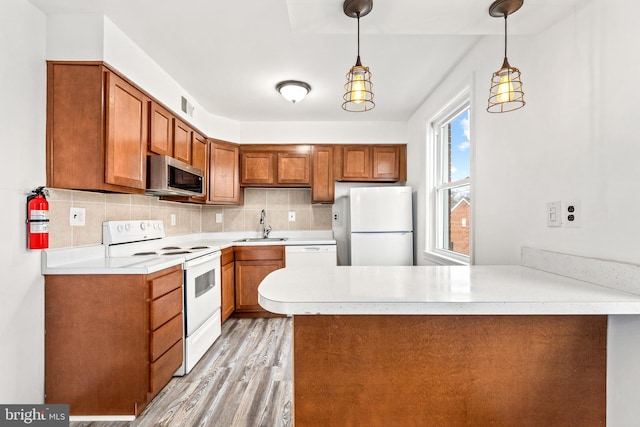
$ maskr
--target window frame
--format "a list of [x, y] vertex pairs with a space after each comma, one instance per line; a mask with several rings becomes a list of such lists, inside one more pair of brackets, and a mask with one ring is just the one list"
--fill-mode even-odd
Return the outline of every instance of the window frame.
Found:
[[[426, 230], [427, 234], [425, 241], [426, 245], [424, 253], [425, 259], [440, 264], [451, 264], [470, 265], [473, 261], [473, 237], [474, 233], [473, 206], [473, 142], [471, 132], [473, 115], [470, 89], [466, 88], [457, 95], [434, 116], [427, 125], [427, 165], [431, 167], [426, 168], [428, 189], [427, 206], [428, 218]], [[445, 212], [444, 202], [441, 196], [441, 192], [461, 187], [468, 185], [471, 196], [471, 208], [469, 226], [469, 255], [464, 254], [440, 247], [439, 242], [444, 242], [449, 216]], [[448, 145], [442, 141], [441, 127], [465, 111], [469, 111], [470, 139], [470, 169], [469, 178], [449, 182], [443, 177], [448, 176]]]

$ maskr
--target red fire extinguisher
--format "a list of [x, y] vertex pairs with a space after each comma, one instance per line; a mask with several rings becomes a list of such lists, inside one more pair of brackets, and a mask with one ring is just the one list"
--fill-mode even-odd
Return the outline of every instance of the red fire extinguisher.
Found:
[[32, 250], [39, 249], [44, 249], [48, 248], [49, 226], [49, 205], [45, 197], [47, 191], [42, 187], [37, 187], [27, 198], [27, 248]]

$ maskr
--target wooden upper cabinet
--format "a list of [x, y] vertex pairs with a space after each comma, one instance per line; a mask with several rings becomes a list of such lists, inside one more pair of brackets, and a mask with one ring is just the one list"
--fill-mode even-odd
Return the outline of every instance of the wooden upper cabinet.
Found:
[[106, 139], [106, 157], [105, 174], [107, 183], [142, 189], [146, 187], [146, 157], [147, 135], [147, 98], [142, 92], [115, 74], [107, 73], [108, 102]]
[[240, 150], [241, 166], [241, 186], [255, 186], [308, 187], [311, 183], [311, 147], [307, 145], [295, 145], [243, 145]]
[[191, 163], [191, 154], [193, 130], [183, 122], [177, 118], [174, 118], [174, 138], [173, 157], [179, 160], [189, 164]]
[[396, 146], [388, 146], [378, 147], [374, 146], [371, 148], [372, 154], [372, 177], [374, 180], [385, 179], [398, 180], [400, 176], [400, 157], [399, 148]]
[[312, 181], [311, 185], [312, 191], [312, 203], [324, 203], [333, 204], [335, 199], [334, 156], [334, 147], [330, 145], [314, 145], [312, 149]]
[[237, 205], [242, 204], [243, 200], [242, 196], [243, 194], [240, 187], [239, 146], [231, 143], [215, 140], [211, 140], [209, 148], [209, 176], [208, 201], [213, 204], [222, 204]]
[[47, 187], [128, 193], [143, 193], [145, 188], [148, 121], [148, 98], [143, 93], [100, 62], [71, 62], [49, 61], [47, 68]]
[[193, 133], [191, 153], [191, 165], [201, 170], [206, 174], [207, 154], [207, 148], [208, 144], [207, 139], [203, 136], [199, 134], [194, 131]]
[[367, 179], [371, 178], [371, 173], [370, 146], [342, 146], [342, 179], [347, 180], [351, 179], [356, 180]]
[[275, 184], [276, 152], [246, 152], [242, 151], [240, 155], [241, 161], [241, 185], [271, 185]]
[[337, 175], [341, 181], [378, 181], [387, 182], [406, 181], [406, 145], [398, 144], [391, 144], [387, 145], [343, 145], [338, 148], [339, 154], [336, 166]]
[[309, 153], [301, 153], [279, 152], [277, 154], [277, 184], [291, 184], [310, 185], [310, 158]]
[[156, 154], [173, 156], [173, 115], [166, 109], [154, 101], [149, 101], [149, 139], [148, 152]]

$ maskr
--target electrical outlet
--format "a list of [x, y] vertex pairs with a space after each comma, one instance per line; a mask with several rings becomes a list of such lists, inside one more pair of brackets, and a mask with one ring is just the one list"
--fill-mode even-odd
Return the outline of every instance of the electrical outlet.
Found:
[[171, 214], [170, 217], [170, 222], [171, 226], [175, 226], [176, 224], [176, 214]]
[[560, 227], [562, 223], [561, 201], [555, 201], [553, 202], [547, 202], [547, 208], [546, 219], [548, 227]]
[[333, 221], [335, 222], [339, 222], [340, 220], [340, 216], [338, 212], [333, 212]]
[[215, 222], [218, 223], [222, 223], [223, 221], [223, 217], [222, 213], [216, 213], [215, 216]]
[[567, 227], [574, 228], [581, 227], [582, 214], [581, 205], [579, 201], [568, 201], [564, 203], [563, 210], [563, 224]]
[[296, 215], [295, 211], [289, 211], [288, 214], [288, 218], [289, 222], [294, 222], [296, 219]]
[[69, 222], [70, 226], [85, 226], [86, 212], [85, 208], [70, 207]]

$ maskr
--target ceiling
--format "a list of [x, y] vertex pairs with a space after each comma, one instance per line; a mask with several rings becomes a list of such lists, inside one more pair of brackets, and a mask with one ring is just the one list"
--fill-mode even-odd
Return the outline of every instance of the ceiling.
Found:
[[[210, 113], [240, 121], [406, 121], [447, 73], [483, 35], [503, 35], [503, 23], [487, 14], [491, 0], [375, 0], [371, 13], [360, 20], [362, 64], [371, 68], [375, 106], [374, 110], [364, 113], [343, 112], [341, 106], [347, 72], [355, 63], [357, 51], [357, 21], [343, 14], [342, 0], [28, 0], [46, 14], [104, 14], [136, 43]], [[583, 0], [525, 0], [523, 7], [509, 19], [509, 34], [535, 34], [547, 28], [567, 13], [580, 6]], [[306, 81], [313, 89], [304, 101], [293, 105], [285, 100], [274, 90], [277, 82], [291, 79]], [[496, 67], [502, 62], [501, 38], [496, 38]]]

